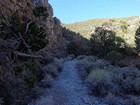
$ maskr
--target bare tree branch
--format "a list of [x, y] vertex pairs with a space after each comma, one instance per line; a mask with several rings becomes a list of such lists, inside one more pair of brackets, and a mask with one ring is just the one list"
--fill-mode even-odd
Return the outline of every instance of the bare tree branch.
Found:
[[26, 35], [29, 29], [29, 25], [33, 22], [31, 21], [28, 23], [27, 23], [24, 35]]
[[34, 58], [45, 59], [45, 58], [41, 56], [37, 56], [29, 54], [19, 52], [15, 52], [16, 55], [18, 56], [25, 57]]
[[31, 51], [30, 46], [28, 46], [26, 42], [22, 36], [20, 32], [19, 34], [20, 38], [22, 39], [23, 43], [27, 49], [30, 54], [32, 54], [32, 49]]

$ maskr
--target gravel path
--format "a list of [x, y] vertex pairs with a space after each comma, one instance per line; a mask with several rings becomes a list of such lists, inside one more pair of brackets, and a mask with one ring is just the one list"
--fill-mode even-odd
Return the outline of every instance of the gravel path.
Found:
[[73, 61], [67, 61], [64, 63], [63, 70], [62, 72], [54, 83], [52, 88], [51, 89], [51, 90], [45, 92], [46, 96], [43, 97], [36, 101], [36, 104], [31, 104], [34, 105], [100, 105], [93, 96], [88, 95], [88, 90], [86, 86], [86, 85], [83, 84], [82, 81], [79, 76], [77, 72], [78, 72], [76, 68], [76, 60], [71, 60]]

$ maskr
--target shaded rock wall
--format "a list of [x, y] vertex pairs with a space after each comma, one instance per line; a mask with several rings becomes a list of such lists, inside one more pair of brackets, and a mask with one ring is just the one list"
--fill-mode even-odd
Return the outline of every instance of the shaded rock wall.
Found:
[[[46, 48], [42, 49], [41, 52], [41, 53], [48, 56], [58, 56], [56, 57], [64, 56], [66, 53], [66, 45], [65, 41], [66, 42], [64, 38], [62, 37], [62, 33], [61, 22], [58, 18], [54, 17], [53, 16], [53, 9], [51, 5], [49, 4], [48, 0], [34, 0], [34, 2], [38, 5], [43, 5], [47, 7], [48, 8], [48, 12], [49, 16], [47, 19], [46, 23], [45, 23], [49, 30], [48, 31], [49, 37], [48, 35], [49, 43]], [[44, 52], [44, 51], [47, 52], [49, 53], [47, 53], [42, 53], [42, 50]]]
[[[31, 89], [30, 84], [31, 86], [33, 81], [33, 87], [46, 75], [42, 69], [41, 68], [42, 65], [47, 63], [45, 59], [45, 61], [41, 60], [37, 60], [29, 57], [18, 57], [16, 53], [17, 52], [19, 51], [28, 54], [30, 54], [30, 52], [27, 46], [24, 50], [25, 45], [25, 43], [24, 46], [19, 46], [23, 44], [25, 42], [21, 40], [23, 38], [11, 37], [8, 39], [3, 39], [3, 37], [2, 30], [0, 30], [0, 79], [0, 105], [27, 105], [35, 95], [36, 93]], [[62, 36], [61, 28], [60, 24], [61, 24], [60, 20], [55, 17], [53, 17], [53, 11], [52, 7], [48, 2], [48, 0], [1, 0], [0, 3], [0, 23], [4, 21], [9, 19], [13, 14], [13, 13], [17, 13], [19, 16], [21, 21], [25, 18], [27, 18], [31, 20], [37, 24], [37, 25], [41, 25], [45, 27], [46, 32], [45, 34], [48, 41], [48, 43], [45, 48], [42, 49], [36, 52], [31, 52], [31, 55], [35, 55], [36, 56], [43, 55], [42, 59], [47, 58], [51, 57], [52, 62], [54, 57], [59, 57], [64, 56], [66, 52], [65, 49], [66, 47], [65, 40]], [[49, 15], [45, 19], [40, 16], [41, 17], [35, 16], [33, 13], [33, 9], [38, 6], [43, 6], [47, 7], [47, 12]], [[17, 48], [22, 48], [24, 49], [20, 50]], [[0, 24], [0, 29], [2, 25]], [[15, 28], [13, 25], [12, 28], [14, 27]], [[9, 33], [8, 36], [10, 36]], [[25, 36], [27, 35], [26, 33]], [[19, 71], [21, 72], [16, 72]], [[2, 103], [1, 101], [2, 98]]]
[[[65, 40], [62, 36], [62, 32], [60, 24], [61, 24], [60, 20], [55, 17], [53, 17], [53, 9], [51, 5], [49, 4], [48, 0], [16, 0], [3, 0], [5, 1], [0, 1], [0, 11], [2, 16], [8, 17], [12, 14], [16, 12], [22, 17], [26, 17], [25, 16], [34, 21], [38, 21], [38, 23], [43, 24], [46, 26], [46, 30], [48, 35], [46, 38], [47, 38], [49, 42], [46, 48], [42, 49], [41, 52], [43, 51], [44, 53], [42, 54], [46, 55], [57, 56], [66, 55], [63, 53], [66, 53], [65, 50], [66, 47]], [[33, 14], [33, 9], [39, 5], [47, 7], [47, 11], [49, 15], [48, 16], [45, 20], [39, 17], [35, 17]], [[38, 54], [41, 54], [39, 51]]]

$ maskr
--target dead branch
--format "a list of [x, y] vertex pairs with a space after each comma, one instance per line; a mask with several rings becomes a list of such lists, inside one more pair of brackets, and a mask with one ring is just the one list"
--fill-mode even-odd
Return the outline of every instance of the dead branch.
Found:
[[22, 39], [23, 43], [27, 49], [30, 54], [32, 54], [32, 49], [31, 51], [30, 46], [28, 46], [26, 42], [20, 33], [19, 34], [20, 38]]
[[41, 56], [37, 56], [24, 53], [19, 52], [15, 52], [16, 55], [18, 56], [25, 57], [34, 58], [45, 59], [45, 58]]
[[33, 22], [31, 21], [28, 23], [27, 23], [24, 35], [26, 35], [29, 29], [29, 25]]
[[[22, 41], [24, 45], [27, 49], [30, 55], [22, 53], [17, 53], [19, 57], [20, 56], [21, 56], [33, 58], [39, 58], [43, 59], [43, 57], [35, 56], [34, 55], [32, 52], [32, 50], [31, 50], [29, 45], [28, 47], [28, 45], [23, 37], [20, 32], [18, 33], [17, 33], [20, 38]], [[16, 32], [15, 26], [14, 28], [8, 21], [5, 20], [7, 19], [2, 19], [2, 20], [7, 26], [8, 27], [11, 29], [12, 26]], [[29, 22], [26, 26], [25, 32], [24, 34], [26, 37], [28, 30], [29, 32], [29, 26], [32, 22], [33, 21]], [[35, 59], [34, 60], [39, 67], [40, 67], [40, 65], [39, 60]], [[12, 32], [13, 34], [13, 30], [11, 30]], [[15, 34], [14, 33], [14, 35], [15, 35]]]

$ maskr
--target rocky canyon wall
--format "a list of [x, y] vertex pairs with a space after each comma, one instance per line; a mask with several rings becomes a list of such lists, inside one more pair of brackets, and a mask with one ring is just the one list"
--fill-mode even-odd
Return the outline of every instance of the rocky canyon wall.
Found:
[[[48, 0], [0, 0], [0, 105], [27, 105], [35, 95], [36, 93], [33, 89], [47, 74], [41, 67], [44, 65], [46, 65], [51, 62], [52, 64], [54, 56], [55, 57], [61, 57], [65, 56], [66, 52], [66, 42], [62, 35], [61, 27], [60, 24], [61, 24], [60, 20], [55, 17], [53, 17], [53, 9], [51, 5], [49, 4]], [[40, 11], [44, 11], [44, 14], [41, 12]], [[42, 30], [43, 27], [43, 32]]]
[[[47, 36], [46, 38], [48, 41], [49, 42], [46, 47], [38, 52], [37, 53], [42, 55], [43, 54], [49, 56], [60, 56], [65, 55], [66, 42], [64, 38], [62, 37], [62, 33], [60, 24], [61, 24], [60, 20], [55, 17], [53, 17], [53, 9], [51, 5], [49, 4], [48, 0], [2, 0], [4, 1], [0, 1], [0, 10], [1, 16], [4, 16], [8, 18], [10, 16], [14, 13], [16, 12], [17, 13], [22, 17], [27, 17], [32, 20], [34, 21], [38, 21], [38, 23], [43, 24], [46, 26]], [[38, 6], [42, 6], [47, 7], [47, 9], [48, 17], [45, 19], [43, 19], [39, 17], [35, 17], [33, 13], [33, 9]]]
[[45, 54], [49, 54], [49, 56], [55, 56], [59, 57], [65, 55], [66, 53], [66, 46], [67, 42], [66, 41], [62, 36], [61, 22], [58, 18], [54, 17], [53, 16], [53, 9], [51, 5], [49, 4], [48, 0], [34, 0], [34, 3], [36, 3], [36, 5], [42, 5], [47, 7], [48, 8], [48, 12], [49, 16], [48, 17], [46, 23], [45, 23], [48, 28], [48, 32], [49, 36], [48, 35], [49, 43], [46, 48], [42, 49], [41, 52], [43, 51], [44, 52], [49, 52]]

